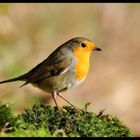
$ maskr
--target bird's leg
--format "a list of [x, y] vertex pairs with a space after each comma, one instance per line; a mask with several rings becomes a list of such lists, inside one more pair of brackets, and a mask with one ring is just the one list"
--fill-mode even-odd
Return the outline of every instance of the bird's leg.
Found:
[[56, 93], [57, 95], [63, 99], [72, 106], [73, 106], [74, 109], [77, 109], [77, 107], [72, 104], [62, 96], [61, 97], [60, 93]]
[[53, 101], [54, 99], [55, 104], [59, 111], [60, 112], [61, 112], [56, 100], [56, 96], [57, 94], [58, 93], [54, 92], [52, 94]]

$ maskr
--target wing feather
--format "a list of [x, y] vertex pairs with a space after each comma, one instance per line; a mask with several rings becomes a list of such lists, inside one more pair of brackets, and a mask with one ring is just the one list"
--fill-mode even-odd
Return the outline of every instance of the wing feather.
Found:
[[[65, 54], [67, 50], [66, 51], [63, 47], [62, 51], [61, 48], [59, 48], [57, 49], [46, 59], [31, 70], [26, 74], [25, 73], [26, 81], [22, 86], [23, 86], [30, 83], [35, 83], [46, 79], [47, 78], [61, 74], [65, 73], [68, 69], [72, 61], [71, 57], [66, 56]], [[57, 50], [59, 49], [59, 51]]]

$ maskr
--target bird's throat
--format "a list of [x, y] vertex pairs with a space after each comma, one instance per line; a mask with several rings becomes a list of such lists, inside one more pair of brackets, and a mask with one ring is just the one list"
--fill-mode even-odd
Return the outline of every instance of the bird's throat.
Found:
[[89, 61], [90, 53], [88, 52], [82, 53], [84, 54], [76, 52], [73, 54], [76, 56], [77, 60], [74, 66], [75, 68], [75, 76], [77, 80], [81, 80], [87, 76], [89, 68]]

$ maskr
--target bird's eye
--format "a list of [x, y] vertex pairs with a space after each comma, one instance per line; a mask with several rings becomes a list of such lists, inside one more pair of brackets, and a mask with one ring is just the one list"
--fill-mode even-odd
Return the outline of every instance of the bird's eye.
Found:
[[81, 43], [81, 45], [84, 49], [86, 46], [86, 44], [85, 43]]

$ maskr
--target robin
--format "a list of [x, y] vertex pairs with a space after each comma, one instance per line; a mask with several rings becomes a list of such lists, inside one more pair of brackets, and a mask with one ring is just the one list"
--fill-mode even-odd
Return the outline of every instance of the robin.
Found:
[[46, 92], [52, 93], [52, 97], [58, 109], [59, 109], [56, 99], [57, 95], [63, 99], [67, 102], [71, 105], [71, 106], [76, 107], [73, 105], [67, 100], [62, 96], [59, 94], [63, 91], [65, 91], [73, 87], [75, 87], [82, 83], [85, 79], [88, 73], [89, 67], [89, 59], [92, 51], [101, 51], [101, 49], [96, 47], [94, 43], [88, 39], [81, 37], [76, 37], [66, 42], [60, 46], [55, 50], [42, 62], [36, 66], [28, 72], [18, 77], [12, 79], [4, 80], [6, 81], [1, 81], [0, 84], [9, 82], [18, 81], [25, 81], [25, 83], [19, 87], [22, 87], [28, 84], [31, 84], [41, 89]]

